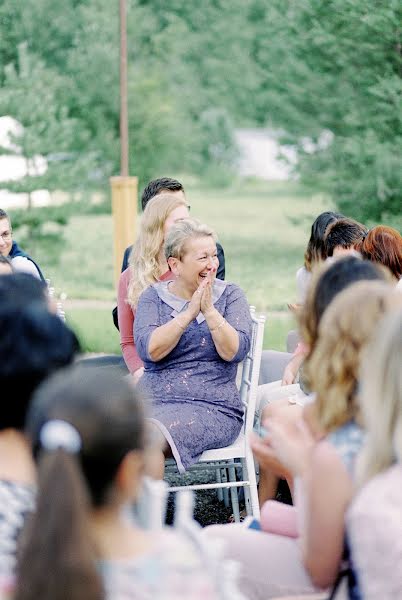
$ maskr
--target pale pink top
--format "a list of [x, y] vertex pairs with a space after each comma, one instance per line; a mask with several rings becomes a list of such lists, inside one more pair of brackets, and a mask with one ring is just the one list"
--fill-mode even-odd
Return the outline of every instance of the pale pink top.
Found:
[[214, 577], [199, 549], [190, 539], [173, 530], [169, 531], [165, 529], [161, 531], [156, 542], [146, 554], [129, 559], [103, 561], [99, 564], [105, 587], [105, 596], [107, 600], [177, 600], [181, 598], [188, 600], [219, 600], [222, 596], [220, 592], [224, 591], [225, 584], [222, 577], [218, 579]]
[[[135, 311], [127, 301], [127, 292], [130, 279], [130, 266], [121, 274], [118, 285], [118, 319], [120, 335], [120, 343], [124, 359], [131, 374], [144, 365], [137, 352], [134, 341], [134, 327]], [[169, 270], [160, 277], [160, 281], [174, 278], [173, 274]]]
[[362, 597], [366, 600], [394, 600], [402, 598], [402, 466], [398, 464], [377, 475], [362, 488], [349, 508], [347, 515], [347, 530], [353, 565], [357, 575]]

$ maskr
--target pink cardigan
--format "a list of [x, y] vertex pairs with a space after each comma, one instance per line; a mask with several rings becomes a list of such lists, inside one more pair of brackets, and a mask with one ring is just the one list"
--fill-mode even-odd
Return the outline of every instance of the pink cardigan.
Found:
[[[138, 355], [134, 341], [134, 328], [135, 310], [127, 302], [127, 293], [130, 277], [130, 268], [128, 268], [120, 275], [118, 286], [118, 318], [120, 334], [120, 343], [124, 359], [131, 374], [143, 366], [143, 363]], [[166, 280], [173, 279], [173, 274], [169, 270], [161, 276], [159, 280]]]

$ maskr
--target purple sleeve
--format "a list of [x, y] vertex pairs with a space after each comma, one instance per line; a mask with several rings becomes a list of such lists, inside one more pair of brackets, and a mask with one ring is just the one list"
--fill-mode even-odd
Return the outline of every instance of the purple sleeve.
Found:
[[134, 339], [138, 354], [143, 361], [152, 361], [148, 351], [149, 341], [151, 335], [154, 330], [163, 324], [160, 320], [158, 297], [157, 293], [153, 287], [151, 286], [144, 291], [141, 295], [138, 302], [134, 326]]
[[250, 348], [252, 327], [252, 323], [249, 306], [246, 298], [242, 290], [237, 285], [228, 285], [228, 293], [226, 301], [226, 306], [224, 316], [227, 322], [238, 332], [239, 338], [239, 347], [237, 352], [230, 362], [241, 362], [245, 357]]

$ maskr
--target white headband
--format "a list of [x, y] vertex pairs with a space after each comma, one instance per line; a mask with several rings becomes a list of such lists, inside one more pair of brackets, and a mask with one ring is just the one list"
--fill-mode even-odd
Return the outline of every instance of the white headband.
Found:
[[63, 420], [51, 420], [46, 422], [41, 429], [39, 437], [41, 445], [45, 450], [52, 451], [59, 449], [62, 449], [72, 454], [76, 454], [80, 451], [82, 444], [81, 438], [75, 427], [69, 423]]

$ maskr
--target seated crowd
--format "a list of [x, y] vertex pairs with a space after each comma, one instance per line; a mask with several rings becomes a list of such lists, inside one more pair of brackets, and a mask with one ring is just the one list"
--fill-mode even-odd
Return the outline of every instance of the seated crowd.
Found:
[[[212, 228], [190, 217], [190, 207], [180, 181], [164, 178], [150, 182], [142, 194], [143, 214], [136, 242], [126, 251], [118, 287], [118, 306], [114, 317], [128, 374], [124, 377], [118, 370], [72, 365], [79, 357], [78, 339], [55, 313], [40, 267], [13, 240], [10, 217], [0, 209], [0, 384], [10, 398], [0, 416], [0, 598], [55, 600], [214, 598], [261, 600], [271, 598], [402, 599], [402, 492], [402, 257], [402, 236], [396, 229], [381, 225], [369, 228], [336, 212], [323, 212], [313, 223], [303, 265], [296, 274], [297, 303], [291, 306], [298, 323], [298, 343], [279, 381], [260, 382], [255, 432], [249, 441], [259, 473], [260, 519], [237, 524], [213, 525], [194, 536], [176, 528], [151, 531], [142, 528], [131, 509], [142, 498], [144, 477], [163, 479], [166, 457], [173, 458], [181, 474], [195, 464], [206, 449], [226, 447], [236, 440], [243, 425], [243, 409], [236, 381], [238, 367], [250, 349], [252, 324], [247, 298], [238, 285], [225, 281], [225, 256]], [[204, 548], [222, 546], [221, 563], [237, 562], [239, 581], [227, 581]], [[289, 506], [275, 500], [280, 479], [287, 481], [292, 501]]]

